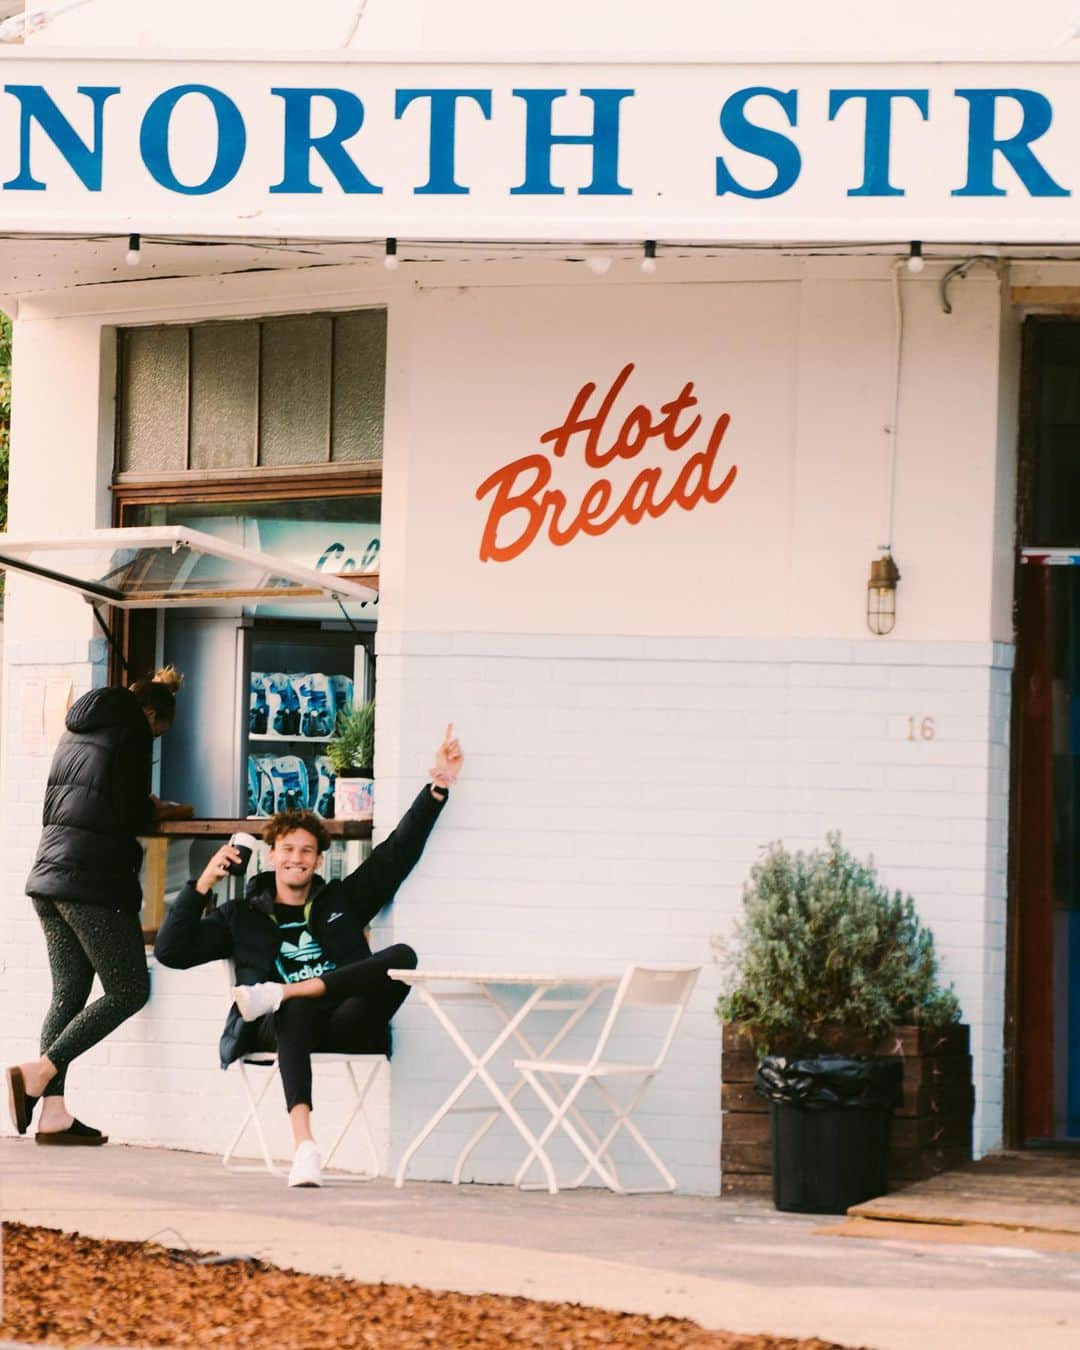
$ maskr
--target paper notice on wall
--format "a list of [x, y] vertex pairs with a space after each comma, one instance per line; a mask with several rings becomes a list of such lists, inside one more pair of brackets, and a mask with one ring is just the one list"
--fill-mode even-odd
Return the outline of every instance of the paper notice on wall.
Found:
[[45, 682], [42, 713], [43, 730], [46, 746], [50, 752], [54, 749], [65, 729], [65, 719], [72, 702], [73, 681], [70, 675], [50, 676]]
[[17, 730], [18, 753], [32, 754], [44, 752], [45, 747], [44, 716], [45, 679], [41, 677], [28, 677], [23, 680], [19, 698]]

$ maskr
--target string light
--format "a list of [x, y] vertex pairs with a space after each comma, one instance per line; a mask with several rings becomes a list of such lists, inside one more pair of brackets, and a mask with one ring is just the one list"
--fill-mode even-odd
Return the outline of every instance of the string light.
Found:
[[125, 263], [129, 266], [134, 267], [139, 265], [142, 261], [141, 250], [141, 238], [139, 234], [134, 233], [129, 235], [128, 246], [125, 256]]
[[400, 265], [400, 259], [397, 252], [397, 239], [393, 237], [388, 237], [385, 242], [385, 253], [383, 261], [383, 265], [386, 270], [391, 271], [398, 269]]

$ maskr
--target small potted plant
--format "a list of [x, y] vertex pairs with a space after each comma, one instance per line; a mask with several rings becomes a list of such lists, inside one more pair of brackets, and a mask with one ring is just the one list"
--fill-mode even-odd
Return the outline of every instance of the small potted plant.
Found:
[[769, 1101], [774, 1199], [778, 1208], [837, 1213], [887, 1189], [891, 1113], [901, 1085], [901, 1063], [868, 1054], [898, 1027], [937, 1030], [957, 1025], [961, 1014], [953, 991], [940, 987], [932, 934], [920, 922], [911, 897], [881, 887], [872, 862], [861, 862], [844, 849], [838, 834], [831, 834], [826, 849], [794, 854], [775, 843], [753, 868], [744, 892], [744, 917], [728, 950], [726, 984], [716, 1010], [725, 1024], [739, 1023], [743, 1042], [752, 1044], [760, 1060], [753, 1084]]
[[335, 791], [335, 817], [342, 819], [369, 819], [373, 814], [373, 796], [374, 790], [373, 767], [375, 704], [373, 699], [340, 711], [337, 716], [334, 738], [328, 743], [327, 754], [336, 776]]

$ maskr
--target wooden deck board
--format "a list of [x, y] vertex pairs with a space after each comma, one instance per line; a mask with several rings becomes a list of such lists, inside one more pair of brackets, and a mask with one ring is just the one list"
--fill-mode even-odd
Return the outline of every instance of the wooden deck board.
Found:
[[1080, 1235], [1080, 1154], [1028, 1151], [1021, 1153], [996, 1154], [977, 1162], [942, 1174], [852, 1208], [848, 1215], [869, 1220], [945, 1226], [988, 1225], [1003, 1229]]

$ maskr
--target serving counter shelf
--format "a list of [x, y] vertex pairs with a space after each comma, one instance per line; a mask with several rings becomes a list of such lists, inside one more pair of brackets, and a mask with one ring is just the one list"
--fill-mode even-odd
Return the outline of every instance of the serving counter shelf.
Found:
[[[228, 819], [191, 819], [159, 822], [152, 833], [146, 836], [147, 843], [159, 838], [182, 837], [193, 838], [211, 836], [227, 837], [236, 832], [245, 832], [259, 836], [266, 822], [266, 817]], [[359, 820], [324, 819], [323, 824], [332, 839], [365, 840], [371, 838], [372, 822], [371, 818]]]
[[[162, 821], [157, 824], [153, 832], [143, 837], [144, 859], [142, 878], [143, 896], [142, 923], [145, 940], [151, 944], [165, 915], [166, 899], [170, 892], [170, 847], [199, 844], [216, 846], [238, 831], [260, 836], [266, 822], [264, 818], [212, 818]], [[323, 822], [332, 840], [331, 848], [371, 840], [373, 820], [369, 819], [327, 819]], [[184, 858], [175, 859], [171, 881], [173, 892], [192, 869], [183, 867]], [[206, 859], [196, 865], [200, 870]], [[177, 867], [184, 874], [178, 878]]]

